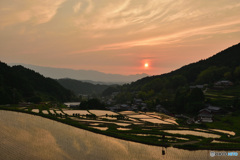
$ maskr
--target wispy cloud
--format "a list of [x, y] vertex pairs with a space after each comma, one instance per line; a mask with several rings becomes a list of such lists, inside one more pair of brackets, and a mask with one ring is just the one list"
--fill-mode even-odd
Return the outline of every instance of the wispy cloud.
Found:
[[77, 4], [73, 6], [73, 11], [76, 13], [80, 10], [81, 6], [81, 2], [78, 2]]
[[29, 0], [19, 1], [9, 0], [5, 7], [6, 7], [7, 5], [7, 9], [5, 8], [5, 9], [0, 7], [1, 20], [0, 21], [0, 26], [3, 27], [11, 25], [25, 22], [29, 21], [33, 24], [39, 24], [46, 23], [51, 20], [54, 16], [56, 14], [57, 10], [60, 6], [65, 0], [47, 0], [35, 1]]
[[[109, 44], [96, 47], [96, 48], [72, 52], [72, 54], [84, 53], [89, 52], [94, 52], [108, 50], [114, 50], [125, 49], [133, 47], [142, 46], [149, 46], [160, 45], [171, 44], [182, 41], [187, 38], [194, 36], [201, 35], [206, 35], [223, 34], [236, 32], [240, 32], [240, 20], [236, 20], [238, 21], [235, 21], [224, 23], [209, 26], [205, 26], [186, 30], [166, 35], [157, 36], [140, 40], [130, 41], [126, 42]], [[234, 25], [238, 25], [234, 27], [236, 28], [228, 28], [233, 26]]]
[[91, 60], [94, 56], [96, 65], [103, 66], [107, 63], [107, 59], [111, 59], [111, 64], [116, 63], [120, 59], [130, 64], [124, 57], [132, 57], [132, 60], [138, 61], [147, 57], [157, 57], [172, 55], [171, 59], [181, 52], [176, 47], [185, 53], [190, 53], [187, 47], [196, 47], [200, 48], [204, 45], [212, 46], [219, 42], [222, 47], [240, 41], [240, 4], [239, 0], [221, 0], [215, 1], [203, 0], [199, 1], [191, 0], [115, 0], [114, 1], [108, 0], [0, 0], [0, 40], [1, 56], [10, 58], [14, 57], [22, 60], [26, 57], [20, 57], [22, 53], [28, 53], [28, 59], [34, 59], [40, 63], [41, 60], [35, 58], [37, 54], [41, 55], [42, 61], [45, 57], [46, 62], [56, 56], [59, 62], [69, 63], [76, 62], [76, 66], [80, 63], [86, 63], [86, 59]]

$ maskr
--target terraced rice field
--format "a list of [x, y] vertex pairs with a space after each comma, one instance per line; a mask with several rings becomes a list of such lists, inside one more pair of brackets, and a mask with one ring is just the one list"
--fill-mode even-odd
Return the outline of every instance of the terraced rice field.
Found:
[[176, 123], [176, 118], [160, 113], [154, 112], [146, 112], [146, 115], [149, 115], [151, 117], [163, 120], [164, 121], [170, 122], [170, 123], [178, 125], [177, 121]]
[[117, 120], [117, 118], [115, 117], [108, 117], [102, 116], [101, 118], [107, 119], [110, 120]]
[[145, 118], [152, 118], [150, 117], [145, 115], [139, 114], [137, 115], [128, 115], [128, 117], [135, 118], [143, 119], [143, 118], [147, 119]]
[[90, 114], [87, 110], [64, 110], [63, 112], [66, 114], [70, 115], [77, 114], [83, 115]]
[[42, 113], [44, 114], [48, 114], [50, 113], [46, 110], [42, 110]]
[[134, 135], [140, 136], [144, 136], [148, 137], [149, 136], [162, 137], [162, 135], [149, 134], [131, 134]]
[[89, 110], [89, 112], [95, 114], [97, 116], [105, 116], [106, 114], [111, 115], [119, 115], [116, 113], [111, 111], [105, 110]]
[[223, 133], [231, 135], [231, 136], [235, 136], [235, 132], [231, 131], [222, 130], [218, 129], [210, 129], [210, 130]]
[[118, 112], [125, 115], [131, 118], [128, 119], [134, 121], [140, 121], [138, 120], [148, 122], [156, 124], [163, 124], [178, 125], [178, 123], [177, 123], [175, 118], [162, 114], [161, 114], [154, 112], [141, 112], [137, 113], [132, 111], [121, 111], [123, 112]]
[[214, 140], [210, 143], [230, 143], [228, 142], [222, 141]]
[[50, 110], [48, 111], [52, 114], [55, 114], [54, 110]]
[[117, 128], [117, 130], [131, 130], [131, 128]]
[[125, 127], [126, 126], [132, 125], [129, 123], [124, 123], [112, 122], [106, 121], [94, 120], [84, 119], [80, 119], [72, 117], [72, 119], [80, 122], [84, 122], [99, 123], [114, 124]]
[[178, 137], [168, 136], [164, 136], [167, 138], [175, 138], [179, 140], [183, 140], [188, 141], [189, 139], [188, 138]]
[[102, 123], [89, 123], [89, 125], [96, 126], [97, 126]]
[[156, 119], [152, 119], [154, 118], [150, 119], [140, 119], [140, 120], [152, 123], [159, 124], [173, 124], [162, 120]]
[[63, 114], [63, 112], [59, 110], [55, 110], [57, 114]]
[[[196, 128], [194, 130], [206, 132], [209, 132], [209, 130], [202, 129]], [[180, 128], [183, 129], [189, 129], [187, 128]]]
[[107, 131], [108, 127], [91, 127], [93, 128], [105, 131], [106, 129]]
[[169, 123], [179, 125], [175, 120], [171, 119], [164, 119], [164, 121], [169, 122]]
[[137, 115], [139, 114], [133, 111], [122, 111], [118, 113], [121, 113], [119, 114], [126, 115]]
[[39, 109], [32, 109], [31, 111], [35, 113], [39, 113]]
[[[122, 160], [157, 160], [161, 159], [168, 160], [179, 160], [192, 159], [196, 160], [209, 159], [227, 159], [231, 160], [239, 157], [215, 157], [213, 158], [209, 156], [209, 151], [205, 150], [191, 151], [170, 147], [166, 149], [162, 147], [148, 145], [122, 140], [94, 133], [80, 129], [41, 117], [27, 114], [7, 111], [0, 111], [0, 151], [1, 159], [5, 160], [16, 159], [23, 160], [27, 159], [42, 160], [51, 160], [55, 159], [60, 160], [77, 160], [81, 159], [86, 160], [103, 160], [107, 159]], [[161, 154], [163, 149], [165, 150], [165, 155]]]
[[220, 138], [221, 136], [219, 135], [208, 133], [194, 131], [188, 130], [163, 130], [163, 132], [165, 132], [175, 134], [190, 135], [199, 136], [207, 138]]

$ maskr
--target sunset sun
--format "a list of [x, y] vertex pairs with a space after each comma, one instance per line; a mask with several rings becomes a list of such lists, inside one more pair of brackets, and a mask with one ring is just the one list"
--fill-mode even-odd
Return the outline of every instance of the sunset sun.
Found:
[[145, 68], [148, 68], [149, 66], [148, 62], [147, 64], [146, 62], [144, 65]]

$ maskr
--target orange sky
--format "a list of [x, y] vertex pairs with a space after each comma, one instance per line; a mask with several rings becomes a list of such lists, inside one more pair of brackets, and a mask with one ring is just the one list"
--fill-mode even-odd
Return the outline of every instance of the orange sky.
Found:
[[[96, 70], [108, 73], [129, 74], [146, 73], [152, 75], [160, 74], [174, 70], [184, 65], [203, 59], [207, 58], [220, 51], [230, 46], [240, 42], [240, 0], [203, 0], [199, 1], [193, 0], [113, 0], [15, 0], [0, 0], [0, 60], [7, 63], [21, 63], [55, 67], [92, 70]], [[148, 68], [143, 67], [145, 63], [149, 64]]]

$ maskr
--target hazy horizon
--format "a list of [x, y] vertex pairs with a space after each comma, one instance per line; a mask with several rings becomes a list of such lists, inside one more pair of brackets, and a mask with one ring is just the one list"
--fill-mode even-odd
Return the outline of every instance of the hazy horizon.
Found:
[[[106, 74], [119, 75], [129, 76], [134, 75], [144, 75], [148, 76], [148, 75], [147, 73], [143, 73], [129, 74], [124, 74], [110, 73], [97, 70], [91, 69], [78, 69], [64, 67], [66, 68], [63, 67], [45, 66], [31, 64], [19, 63], [8, 63], [6, 64], [12, 66], [16, 65], [31, 66], [41, 67], [46, 68], [61, 69], [71, 70], [78, 71], [89, 71], [98, 72]], [[4, 63], [6, 63], [5, 61]]]
[[93, 1], [91, 0], [50, 0], [36, 1], [26, 0], [18, 1], [10, 0], [0, 2], [0, 60], [7, 63], [19, 63], [58, 68], [65, 68], [77, 70], [94, 70], [110, 74], [117, 74], [128, 75], [145, 73], [149, 75], [157, 75], [169, 72], [177, 69], [183, 66], [209, 57], [227, 48], [240, 42], [240, 1], [236, 0], [227, 0], [211, 1], [203, 0], [198, 2], [191, 0], [169, 1], [151, 0], [153, 1], [139, 0], [110, 1], [106, 0]]

